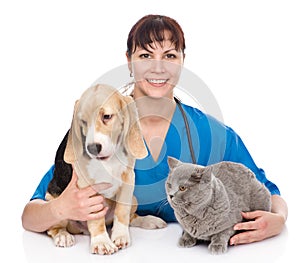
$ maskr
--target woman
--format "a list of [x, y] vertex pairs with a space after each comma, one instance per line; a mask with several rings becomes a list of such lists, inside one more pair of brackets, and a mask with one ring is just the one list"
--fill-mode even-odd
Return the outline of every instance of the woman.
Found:
[[[176, 21], [166, 16], [154, 15], [149, 15], [140, 19], [133, 27], [128, 36], [126, 53], [130, 75], [134, 77], [134, 85], [132, 93], [139, 111], [142, 131], [149, 153], [147, 157], [137, 161], [135, 166], [136, 180], [135, 195], [139, 202], [138, 213], [142, 215], [147, 214], [157, 215], [168, 222], [176, 221], [174, 214], [166, 199], [164, 183], [168, 173], [167, 156], [172, 156], [186, 162], [193, 162], [205, 165], [225, 160], [243, 163], [255, 173], [258, 180], [265, 184], [272, 195], [272, 212], [254, 211], [243, 213], [243, 217], [249, 221], [234, 225], [236, 230], [245, 230], [231, 238], [230, 244], [234, 245], [259, 241], [278, 234], [282, 231], [287, 217], [287, 205], [281, 197], [278, 187], [267, 179], [263, 170], [257, 167], [239, 136], [232, 129], [199, 110], [183, 104], [174, 98], [173, 90], [179, 79], [185, 56], [185, 44], [184, 33]], [[24, 229], [41, 232], [62, 220], [69, 219], [86, 221], [99, 218], [106, 214], [107, 210], [103, 205], [103, 198], [95, 195], [96, 191], [95, 187], [89, 187], [79, 190], [76, 184], [77, 178], [75, 173], [68, 186], [58, 198], [49, 202], [45, 201], [45, 193], [49, 182], [53, 175], [53, 165], [41, 182], [29, 203], [25, 206], [22, 218]]]

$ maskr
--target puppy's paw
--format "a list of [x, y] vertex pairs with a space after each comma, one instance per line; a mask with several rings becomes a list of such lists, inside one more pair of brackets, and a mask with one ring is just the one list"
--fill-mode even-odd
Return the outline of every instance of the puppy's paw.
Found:
[[91, 245], [90, 249], [91, 253], [96, 254], [106, 255], [110, 255], [118, 251], [118, 247], [111, 241], [107, 233], [107, 232], [104, 233], [91, 238]]
[[64, 230], [61, 230], [53, 237], [54, 243], [57, 247], [70, 247], [74, 245], [75, 243], [75, 237], [68, 232]]
[[117, 228], [114, 226], [112, 233], [111, 239], [114, 244], [120, 249], [123, 249], [129, 246], [130, 246], [131, 243], [129, 231], [128, 227], [124, 226], [121, 228]]
[[132, 219], [130, 223], [130, 226], [137, 227], [139, 227], [147, 229], [157, 229], [164, 228], [168, 225], [167, 224], [165, 221], [158, 217], [150, 215], [146, 215], [148, 216], [137, 216]]

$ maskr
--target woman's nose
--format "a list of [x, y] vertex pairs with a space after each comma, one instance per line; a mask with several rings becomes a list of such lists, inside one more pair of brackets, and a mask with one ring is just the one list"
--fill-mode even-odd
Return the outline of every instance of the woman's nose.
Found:
[[157, 59], [153, 59], [151, 62], [151, 71], [154, 73], [161, 73], [165, 72], [165, 64], [163, 60]]

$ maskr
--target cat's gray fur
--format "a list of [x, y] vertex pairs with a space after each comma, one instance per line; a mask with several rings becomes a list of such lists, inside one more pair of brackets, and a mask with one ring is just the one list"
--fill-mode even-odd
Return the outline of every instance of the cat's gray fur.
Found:
[[271, 203], [270, 194], [266, 187], [257, 180], [253, 172], [241, 164], [226, 161], [204, 167], [202, 166], [189, 163], [184, 163], [174, 158], [169, 157], [168, 162], [170, 170], [166, 183], [166, 189], [168, 200], [174, 211], [177, 219], [183, 229], [183, 233], [179, 241], [179, 246], [184, 247], [190, 247], [195, 245], [198, 240], [202, 240], [211, 241], [208, 247], [211, 254], [220, 254], [227, 251], [228, 243], [229, 239], [235, 232], [232, 227], [237, 223], [242, 221], [241, 211], [261, 210], [270, 211]]

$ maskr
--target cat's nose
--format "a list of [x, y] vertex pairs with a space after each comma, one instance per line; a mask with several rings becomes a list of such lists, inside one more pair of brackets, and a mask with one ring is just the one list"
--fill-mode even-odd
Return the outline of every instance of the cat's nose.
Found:
[[173, 195], [169, 195], [169, 198], [172, 199], [173, 197]]

